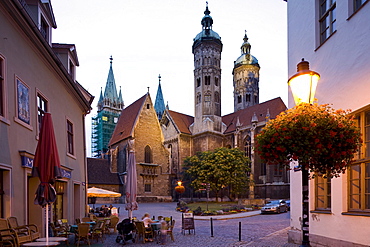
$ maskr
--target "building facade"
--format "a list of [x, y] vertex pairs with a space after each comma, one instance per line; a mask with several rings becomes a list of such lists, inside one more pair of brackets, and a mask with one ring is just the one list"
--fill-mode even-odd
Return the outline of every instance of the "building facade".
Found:
[[124, 103], [122, 97], [121, 88], [117, 94], [117, 91], [112, 65], [113, 58], [111, 56], [110, 61], [110, 67], [104, 93], [104, 95], [101, 89], [99, 100], [97, 106], [98, 108], [96, 116], [92, 118], [92, 157], [103, 157], [108, 151], [108, 144], [113, 132], [116, 125], [121, 112], [124, 107]]
[[20, 225], [31, 223], [38, 225], [40, 231], [44, 232], [45, 218], [45, 210], [34, 204], [34, 195], [40, 182], [38, 177], [30, 177], [43, 114], [47, 112], [51, 113], [53, 119], [55, 135], [63, 176], [54, 183], [57, 193], [57, 200], [50, 208], [51, 221], [64, 218], [71, 222], [85, 214], [86, 196], [86, 184], [85, 117], [90, 111], [93, 98], [76, 80], [76, 68], [79, 64], [76, 49], [73, 44], [58, 44], [52, 43], [52, 30], [56, 25], [50, 1], [31, 1], [5, 0], [0, 2], [0, 139], [0, 218], [16, 216]]
[[[368, 128], [370, 121], [370, 101], [368, 95], [370, 88], [370, 62], [367, 55], [370, 51], [370, 26], [367, 24], [370, 18], [370, 6], [369, 1], [358, 1], [354, 0], [342, 1], [316, 1], [288, 1], [288, 67], [290, 76], [296, 73], [296, 65], [303, 58], [310, 63], [311, 70], [318, 72], [321, 76], [315, 97], [320, 104], [333, 104], [333, 109], [351, 109], [357, 123], [361, 130], [364, 142], [353, 163], [346, 172], [338, 178], [326, 179], [319, 178], [311, 179], [309, 183], [309, 221], [310, 241], [312, 246], [370, 246], [368, 235], [370, 228], [370, 204], [369, 195], [368, 176], [370, 153]], [[301, 242], [301, 172], [291, 171], [291, 229], [288, 234], [291, 242]], [[294, 105], [293, 97], [289, 95], [289, 108]]]

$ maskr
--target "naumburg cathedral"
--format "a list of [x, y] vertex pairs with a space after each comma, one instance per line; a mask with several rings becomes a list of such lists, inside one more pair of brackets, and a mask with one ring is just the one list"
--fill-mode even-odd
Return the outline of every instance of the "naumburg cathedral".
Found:
[[[194, 117], [171, 110], [164, 106], [160, 80], [154, 106], [149, 92], [133, 103], [122, 110], [121, 114], [109, 143], [109, 148], [113, 151], [114, 161], [111, 170], [124, 174], [126, 167], [129, 140], [135, 140], [134, 150], [136, 155], [138, 184], [138, 201], [165, 201], [175, 198], [174, 188], [177, 180], [181, 179], [182, 166], [185, 158], [194, 155], [200, 151], [213, 150], [220, 147], [239, 148], [251, 159], [251, 174], [254, 184], [245, 196], [251, 198], [289, 198], [289, 174], [286, 168], [275, 165], [265, 165], [254, 151], [254, 137], [265, 126], [266, 122], [275, 117], [287, 108], [280, 97], [261, 103], [259, 101], [259, 76], [260, 66], [256, 57], [251, 55], [251, 46], [245, 33], [241, 47], [241, 55], [234, 61], [233, 76], [233, 82], [223, 82], [233, 84], [234, 112], [227, 115], [221, 116], [221, 88], [222, 84], [221, 69], [221, 56], [223, 44], [219, 35], [212, 28], [213, 22], [208, 6], [201, 21], [202, 31], [195, 36], [192, 48], [192, 52], [194, 56]], [[187, 190], [186, 196], [191, 196]]]

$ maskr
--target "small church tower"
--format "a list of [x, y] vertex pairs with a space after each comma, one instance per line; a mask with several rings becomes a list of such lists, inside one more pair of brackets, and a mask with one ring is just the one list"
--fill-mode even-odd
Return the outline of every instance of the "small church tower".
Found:
[[214, 31], [212, 29], [213, 20], [210, 14], [207, 3], [206, 9], [204, 12], [205, 16], [201, 20], [202, 30], [194, 39], [192, 50], [194, 57], [194, 93], [195, 115], [194, 124], [192, 128], [192, 133], [195, 134], [206, 132], [213, 132], [222, 133], [221, 104], [221, 60], [222, 44], [220, 36]]
[[154, 108], [155, 110], [159, 121], [161, 120], [163, 113], [166, 108], [165, 107], [162, 91], [161, 86], [161, 77], [160, 75], [158, 76], [159, 82], [156, 97]]
[[124, 103], [122, 98], [121, 87], [118, 95], [117, 91], [113, 72], [112, 65], [113, 59], [111, 55], [110, 60], [110, 67], [104, 93], [101, 91], [97, 107], [98, 107], [97, 114], [96, 116], [92, 118], [92, 157], [102, 157], [108, 150], [108, 144], [117, 122], [121, 112], [124, 107]]
[[255, 105], [259, 104], [259, 73], [260, 67], [256, 58], [250, 54], [251, 45], [248, 41], [248, 37], [245, 31], [244, 41], [241, 47], [241, 54], [238, 58], [234, 63], [233, 74], [234, 96], [234, 112]]

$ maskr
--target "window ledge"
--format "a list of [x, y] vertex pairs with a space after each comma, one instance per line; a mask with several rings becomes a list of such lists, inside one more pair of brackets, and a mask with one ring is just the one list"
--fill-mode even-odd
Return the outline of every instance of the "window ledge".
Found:
[[366, 212], [362, 211], [364, 212], [342, 212], [342, 215], [359, 216], [363, 216], [370, 217], [370, 212]]
[[0, 121], [8, 125], [10, 125], [10, 121], [6, 118], [2, 116], [0, 116]]
[[148, 166], [156, 166], [156, 167], [160, 165], [156, 164], [148, 163], [139, 163], [139, 165]]
[[328, 210], [312, 210], [314, 211], [310, 211], [310, 213], [325, 214], [332, 214], [332, 212]]

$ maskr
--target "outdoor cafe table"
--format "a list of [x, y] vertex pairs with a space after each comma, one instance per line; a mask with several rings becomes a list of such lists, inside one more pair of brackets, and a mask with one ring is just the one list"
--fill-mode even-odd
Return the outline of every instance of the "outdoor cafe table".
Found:
[[154, 222], [156, 223], [151, 223], [151, 226], [153, 234], [153, 238], [155, 239], [158, 244], [159, 242], [159, 238], [160, 234], [161, 224], [160, 222]]
[[[49, 237], [48, 240], [50, 242], [67, 242], [68, 240], [68, 238], [64, 237]], [[42, 238], [39, 238], [35, 240], [38, 242], [46, 242], [46, 237]]]
[[30, 242], [28, 243], [23, 243], [22, 246], [34, 246], [38, 247], [51, 246], [56, 246], [60, 244], [59, 242]]
[[[68, 230], [72, 233], [76, 233], [78, 228], [78, 225], [70, 225], [70, 230]], [[88, 223], [90, 224], [90, 228], [91, 228], [97, 223], [93, 221], [91, 222], [85, 222], [83, 223]]]

